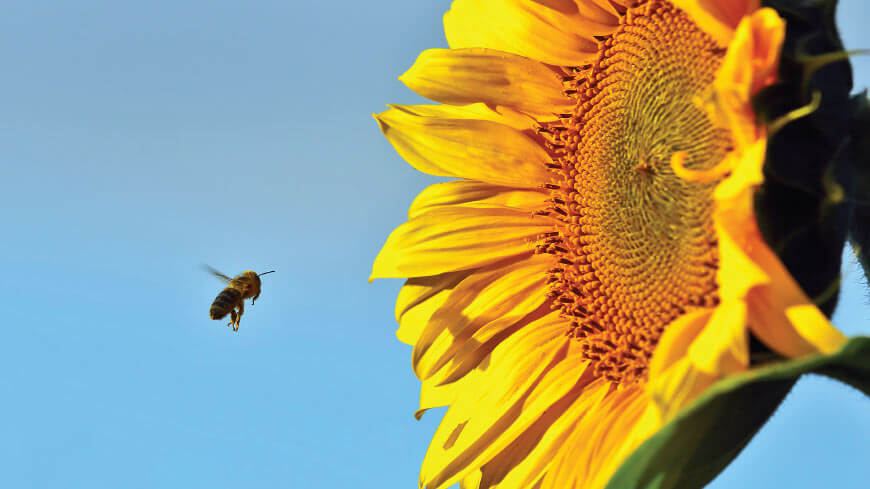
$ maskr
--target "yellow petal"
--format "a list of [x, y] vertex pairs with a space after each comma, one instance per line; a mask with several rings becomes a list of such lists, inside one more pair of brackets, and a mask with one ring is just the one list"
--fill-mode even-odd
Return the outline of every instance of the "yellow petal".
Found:
[[549, 321], [544, 317], [547, 308], [539, 308], [523, 318], [508, 317], [492, 321], [481, 327], [474, 326], [476, 336], [489, 338], [480, 340], [473, 335], [466, 344], [459, 344], [448, 329], [441, 329], [439, 335], [431, 342], [429, 347], [413, 365], [418, 378], [432, 379], [438, 385], [454, 382], [480, 366], [485, 365], [488, 360], [488, 355], [507, 337], [522, 329]]
[[[397, 300], [396, 315], [401, 325], [396, 335], [404, 342], [413, 345], [431, 345], [431, 341], [422, 337], [423, 330], [434, 312], [442, 307], [453, 289], [467, 276], [468, 272], [454, 272], [431, 277], [422, 277], [409, 279], [401, 290]], [[460, 393], [475, 388], [471, 386], [479, 376], [479, 371], [471, 369], [464, 376], [450, 383], [442, 384], [443, 378], [427, 378], [422, 380], [419, 408], [415, 414], [418, 420], [427, 409], [451, 404]], [[529, 327], [546, 327], [555, 320], [559, 320], [558, 315], [553, 314], [548, 321], [538, 321]], [[442, 322], [440, 326], [445, 328], [450, 325]]]
[[572, 404], [555, 420], [543, 417], [524, 432], [521, 436], [488, 462], [481, 469], [481, 487], [485, 488], [492, 487], [509, 489], [538, 487], [568, 438], [576, 428], [579, 422], [600, 404], [610, 389], [610, 385], [600, 379], [585, 387], [582, 395], [573, 400]]
[[699, 27], [705, 31], [722, 46], [728, 46], [732, 39], [735, 30], [743, 17], [749, 15], [758, 9], [760, 0], [671, 0], [674, 5], [687, 13]]
[[695, 366], [689, 357], [685, 357], [677, 362], [648, 383], [647, 389], [656, 409], [656, 416], [662, 424], [674, 418], [683, 408], [687, 406], [716, 381], [723, 377], [704, 372]]
[[799, 303], [795, 305], [786, 306], [785, 314], [797, 334], [813, 346], [814, 352], [825, 354], [832, 354], [840, 350], [848, 339], [829, 322], [827, 318], [813, 303]]
[[642, 441], [642, 436], [632, 434], [639, 430], [638, 425], [646, 430], [654, 429], [656, 424], [647, 422], [645, 414], [648, 408], [648, 399], [641, 387], [633, 386], [622, 390], [610, 393], [606, 398], [587, 413], [573, 431], [553, 461], [551, 469], [545, 477], [541, 489], [560, 489], [569, 488], [602, 489], [623, 460], [634, 447]]
[[443, 289], [438, 291], [424, 301], [408, 308], [399, 318], [399, 327], [396, 332], [397, 338], [404, 343], [411, 345], [417, 344], [425, 328], [434, 312], [441, 308], [446, 300], [449, 296], [450, 289]]
[[[514, 330], [525, 325], [524, 319], [546, 301], [546, 270], [553, 265], [550, 256], [534, 255], [528, 259], [505, 266], [499, 266], [474, 273], [458, 284], [450, 293], [443, 306], [433, 314], [414, 349], [412, 361], [416, 373], [422, 380], [432, 376], [450, 361], [455, 365], [442, 375], [451, 375], [452, 371], [464, 365], [463, 373], [473, 368], [501, 341]], [[546, 327], [549, 323], [536, 322], [537, 327]]]
[[426, 379], [421, 382], [420, 402], [418, 410], [414, 413], [415, 419], [420, 420], [425, 412], [429, 409], [453, 404], [460, 395], [466, 392], [473, 391], [479, 387], [479, 381], [483, 374], [481, 370], [472, 370], [460, 379], [448, 384], [439, 384], [436, 379]]
[[418, 170], [434, 175], [465, 178], [500, 185], [527, 188], [536, 188], [547, 182], [550, 177], [545, 166], [552, 161], [544, 148], [530, 137], [504, 124], [488, 120], [466, 119], [467, 109], [448, 106], [431, 107], [424, 109], [419, 106], [394, 106], [389, 110], [375, 116], [384, 134], [403, 158]]
[[507, 107], [500, 107], [496, 110], [482, 103], [476, 103], [463, 106], [437, 105], [387, 105], [391, 107], [399, 107], [403, 111], [414, 116], [447, 119], [457, 119], [480, 120], [495, 122], [508, 126], [521, 132], [528, 132], [536, 128], [536, 119]]
[[565, 324], [555, 324], [544, 328], [524, 328], [507, 339], [494, 350], [485, 376], [479, 381], [488, 388], [463, 393], [447, 412], [432, 441], [421, 470], [421, 485], [430, 489], [445, 488], [464, 478], [507, 448], [537, 422], [554, 423], [584, 391], [592, 379], [586, 371], [578, 349], [565, 334]]
[[[764, 180], [762, 170], [766, 152], [766, 142], [765, 138], [760, 138], [751, 144], [740, 154], [736, 151], [727, 157], [732, 161], [728, 163], [732, 169], [732, 173], [716, 187], [714, 195], [721, 212], [732, 213], [731, 207], [735, 205], [744, 206], [746, 197], [741, 195], [745, 192], [752, 193]], [[737, 212], [744, 213], [749, 209], [740, 208]]]
[[599, 24], [610, 26], [615, 25], [620, 10], [616, 8], [616, 4], [626, 6], [637, 0], [532, 0], [536, 3], [547, 6], [548, 8], [561, 13], [566, 16], [581, 19], [591, 20]]
[[688, 357], [694, 367], [705, 373], [718, 378], [722, 376], [734, 374], [749, 368], [749, 344], [746, 326], [747, 318], [747, 307], [744, 300], [728, 300], [721, 303], [716, 307], [707, 325], [688, 350]]
[[433, 312], [440, 308], [452, 288], [471, 272], [452, 272], [430, 277], [418, 277], [407, 280], [398, 295], [395, 310], [396, 319], [400, 326], [396, 333], [398, 340], [414, 346]]
[[[607, 34], [617, 26], [617, 18], [591, 2], [578, 3], [554, 0], [539, 2], [527, 0], [455, 0], [444, 18], [445, 32], [450, 48], [469, 48], [474, 47], [489, 48], [516, 54], [554, 65], [573, 66], [582, 64], [597, 55], [597, 44], [593, 36]], [[586, 10], [586, 16], [576, 7], [582, 4]]]
[[550, 219], [509, 208], [508, 207], [451, 207], [434, 209], [418, 216], [394, 230], [375, 260], [370, 280], [377, 278], [398, 278], [436, 275], [446, 272], [476, 268], [521, 255], [531, 254], [535, 237], [552, 228], [553, 223]]
[[[749, 361], [748, 340], [746, 328], [748, 312], [746, 303], [748, 295], [752, 289], [767, 282], [768, 276], [763, 267], [754, 261], [742, 251], [732, 236], [721, 223], [717, 223], [717, 232], [719, 244], [720, 266], [717, 274], [721, 302], [712, 312], [708, 312], [703, 330], [689, 337], [682, 337], [676, 349], [688, 352], [688, 356], [694, 367], [711, 375], [717, 376], [739, 372], [748, 367]], [[688, 314], [669, 325], [656, 351], [656, 356], [660, 356], [660, 350], [668, 347], [669, 338], [680, 330], [679, 323], [692, 319]], [[651, 378], [663, 369], [654, 357], [651, 367]], [[721, 220], [726, 213], [719, 208], [716, 220]], [[752, 224], [744, 221], [741, 228], [745, 229]], [[747, 191], [744, 197], [751, 198], [751, 192]]]
[[[603, 10], [612, 14], [619, 14], [636, 3], [636, 0], [574, 0], [580, 9], [584, 9], [594, 4], [599, 10]], [[540, 2], [546, 4], [546, 0]]]
[[460, 481], [459, 485], [460, 489], [477, 489], [481, 487], [481, 482], [482, 474], [479, 470], [472, 472]]
[[574, 103], [562, 93], [564, 86], [555, 72], [539, 62], [514, 54], [482, 48], [461, 49], [432, 49], [422, 52], [413, 66], [399, 79], [418, 94], [435, 101], [455, 105], [463, 105], [480, 102], [495, 106], [508, 106], [529, 114], [550, 116], [554, 113], [567, 111]]
[[598, 472], [591, 486], [601, 488], [605, 487], [613, 475], [625, 460], [645, 441], [659, 430], [663, 424], [660, 415], [655, 406], [646, 395], [637, 395], [629, 406], [628, 413], [634, 421], [631, 425], [627, 425], [628, 432], [623, 435], [622, 442], [614, 447], [614, 454], [605, 461], [602, 465], [606, 464], [606, 469]]
[[[845, 342], [845, 338], [824, 316], [806, 295], [776, 255], [767, 245], [758, 228], [754, 211], [751, 177], [743, 182], [732, 182], [732, 188], [727, 192], [717, 192], [717, 207], [714, 217], [719, 241], [720, 267], [717, 276], [723, 303], [734, 300], [743, 300], [746, 305], [747, 322], [752, 332], [770, 348], [785, 356], [794, 357], [819, 352], [830, 353], [836, 350]], [[731, 197], [720, 200], [722, 193]]]
[[703, 330], [712, 315], [712, 311], [708, 309], [696, 309], [680, 316], [666, 327], [656, 347], [649, 366], [649, 377], [654, 378], [681, 359], [685, 357], [690, 345]]
[[[657, 346], [650, 364], [649, 377], [646, 389], [655, 408], [656, 418], [661, 421], [670, 419], [697, 396], [714, 380], [722, 376], [715, 373], [706, 373], [703, 368], [712, 364], [716, 366], [731, 359], [731, 347], [735, 340], [730, 337], [722, 338], [724, 326], [740, 328], [736, 335], [742, 334], [743, 346], [746, 342], [744, 316], [732, 316], [727, 308], [718, 308], [715, 310], [699, 309], [686, 313], [668, 325]], [[748, 356], [748, 350], [741, 350]]]
[[[818, 352], [830, 353], [836, 350], [845, 342], [845, 338], [824, 316], [809, 299], [761, 237], [754, 220], [736, 219], [719, 226], [719, 246], [721, 257], [719, 279], [722, 293], [731, 297], [723, 297], [723, 304], [735, 301], [745, 302], [746, 322], [753, 333], [766, 345], [775, 351], [787, 357], [795, 357]], [[751, 200], [744, 206], [751, 207]]]
[[762, 263], [770, 278], [769, 284], [753, 290], [747, 300], [749, 307], [749, 326], [754, 334], [770, 347], [784, 355], [792, 357], [815, 353], [829, 354], [838, 350], [846, 341], [845, 336], [835, 328], [809, 298], [804, 293], [779, 260], [767, 246], [762, 249], [755, 249], [752, 257]]
[[719, 107], [714, 116], [730, 127], [738, 150], [748, 147], [760, 136], [751, 102], [751, 98], [762, 88], [771, 84], [776, 80], [780, 54], [785, 35], [785, 23], [772, 8], [763, 8], [754, 12], [741, 20], [713, 83], [713, 95], [715, 102]]
[[546, 206], [549, 195], [541, 191], [529, 190], [522, 190], [506, 187], [495, 186], [481, 182], [465, 180], [458, 180], [432, 185], [423, 190], [412, 203], [408, 212], [410, 219], [414, 218], [433, 209], [452, 206], [469, 206], [473, 207], [498, 206], [511, 207], [531, 213]]

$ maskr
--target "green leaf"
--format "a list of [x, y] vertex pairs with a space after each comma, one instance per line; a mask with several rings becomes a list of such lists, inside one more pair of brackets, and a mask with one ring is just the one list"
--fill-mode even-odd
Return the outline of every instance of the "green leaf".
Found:
[[702, 396], [633, 452], [610, 480], [607, 489], [691, 489], [703, 487], [731, 462], [766, 421], [800, 376], [809, 373], [824, 374], [842, 381], [870, 395], [870, 337], [853, 337], [839, 352], [829, 355], [816, 355], [766, 366], [724, 380], [715, 384]]

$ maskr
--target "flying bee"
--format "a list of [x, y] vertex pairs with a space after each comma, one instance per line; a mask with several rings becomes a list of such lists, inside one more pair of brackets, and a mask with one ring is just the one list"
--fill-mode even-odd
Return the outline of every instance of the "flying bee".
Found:
[[226, 326], [233, 326], [233, 331], [238, 331], [240, 320], [244, 312], [244, 299], [252, 298], [252, 306], [261, 293], [261, 281], [259, 277], [264, 274], [273, 273], [274, 270], [259, 274], [249, 270], [233, 278], [229, 277], [210, 267], [206, 267], [211, 273], [229, 284], [217, 296], [211, 306], [209, 312], [211, 319], [216, 320], [223, 319], [227, 314], [231, 314], [231, 322]]

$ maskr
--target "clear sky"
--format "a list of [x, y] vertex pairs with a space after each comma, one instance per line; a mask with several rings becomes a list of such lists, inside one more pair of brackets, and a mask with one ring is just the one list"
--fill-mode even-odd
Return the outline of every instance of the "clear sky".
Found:
[[[389, 104], [421, 101], [396, 80], [424, 48], [444, 47], [441, 19], [450, 1], [309, 2], [275, 1], [24, 2], [4, 2], [0, 28], [0, 191], [2, 332], [0, 360], [0, 486], [12, 488], [413, 488], [426, 446], [443, 411], [431, 411], [419, 423], [413, 419], [419, 386], [410, 369], [410, 348], [394, 338], [393, 304], [400, 280], [366, 283], [372, 261], [389, 232], [403, 221], [413, 196], [433, 180], [405, 165], [381, 136], [371, 114]], [[711, 487], [860, 488], [869, 480], [870, 400], [828, 378], [804, 379], [764, 430]], [[223, 285], [200, 269], [204, 262], [233, 275], [245, 269], [278, 271], [263, 278], [264, 294], [245, 314], [238, 334], [207, 317], [208, 306]], [[835, 323], [849, 334], [870, 333], [870, 313], [859, 270], [851, 261], [846, 264], [847, 285]], [[839, 16], [848, 48], [870, 47], [866, 0], [845, 0]], [[855, 85], [870, 86], [870, 61], [858, 58]]]

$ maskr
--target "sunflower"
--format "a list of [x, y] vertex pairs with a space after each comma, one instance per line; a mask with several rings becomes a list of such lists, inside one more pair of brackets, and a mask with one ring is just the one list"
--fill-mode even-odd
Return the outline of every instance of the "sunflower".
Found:
[[407, 278], [396, 304], [399, 339], [413, 346], [413, 369], [422, 382], [420, 414], [431, 407], [450, 406], [434, 436], [421, 469], [420, 487], [439, 489], [461, 482], [463, 488], [603, 488], [630, 454], [719, 381], [752, 370], [752, 343], [783, 359], [835, 353], [846, 341], [801, 287], [763, 237], [755, 205], [771, 133], [811, 108], [775, 121], [761, 120], [752, 103], [777, 81], [786, 25], [777, 11], [752, 0], [455, 0], [443, 21], [450, 49], [426, 50], [400, 79], [416, 92], [442, 105], [393, 106], [375, 117], [396, 151], [416, 169], [433, 175], [458, 178], [426, 188], [411, 205], [408, 221], [392, 233], [374, 263], [371, 278]]

